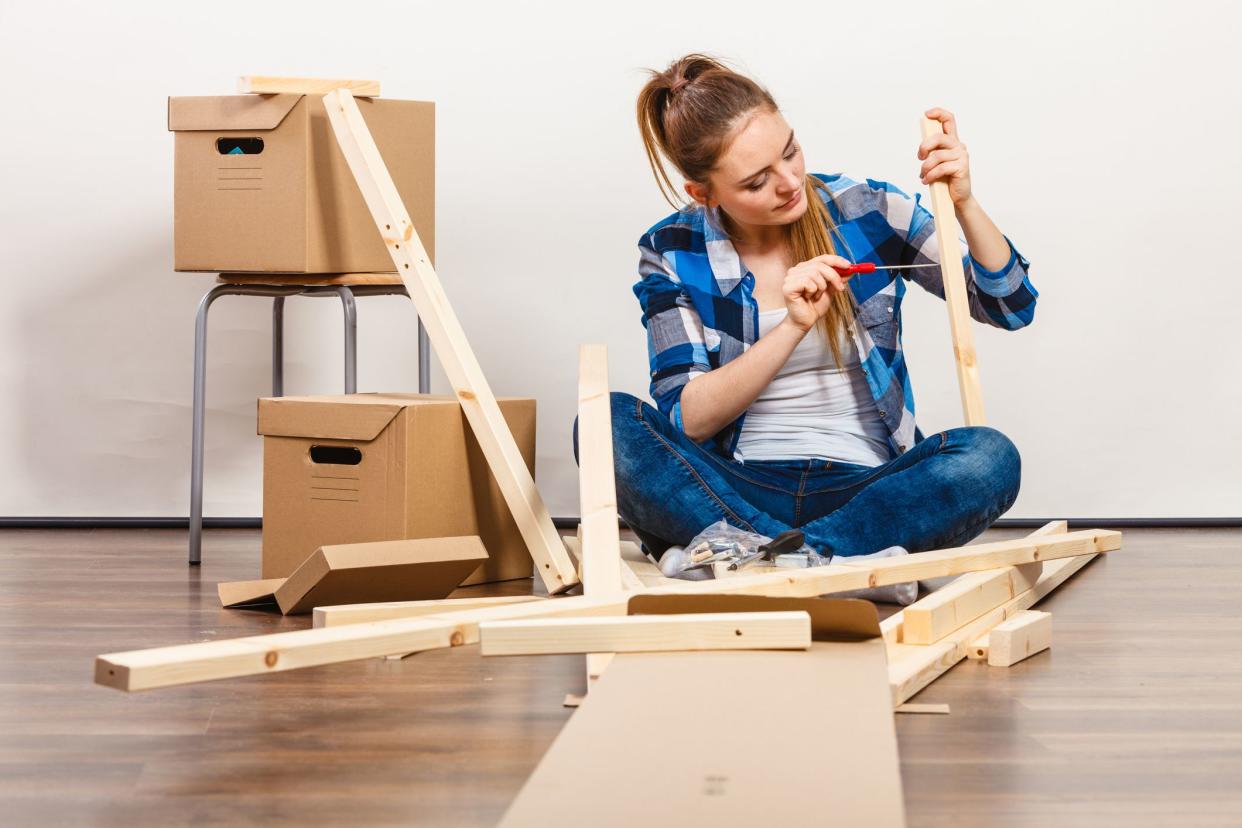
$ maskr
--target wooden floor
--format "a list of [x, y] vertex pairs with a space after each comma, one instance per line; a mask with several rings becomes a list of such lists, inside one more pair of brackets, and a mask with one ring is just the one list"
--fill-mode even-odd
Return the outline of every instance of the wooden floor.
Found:
[[[203, 567], [185, 567], [185, 532], [167, 530], [4, 530], [0, 535], [0, 818], [4, 825], [493, 825], [570, 715], [561, 698], [584, 687], [582, 657], [480, 658], [476, 646], [426, 653], [401, 661], [371, 660], [260, 677], [127, 695], [92, 685], [92, 658], [99, 653], [305, 627], [309, 620], [218, 608], [215, 582], [257, 577], [259, 532], [221, 529], [206, 534]], [[1128, 530], [1123, 550], [1096, 561], [1040, 606], [1054, 612], [1054, 648], [1007, 670], [963, 662], [915, 699], [952, 704], [952, 715], [900, 715], [896, 721], [911, 826], [1242, 825], [1242, 533], [1225, 530]], [[531, 591], [528, 581], [458, 591], [467, 594]], [[808, 780], [832, 778], [832, 768], [803, 768]], [[989, 532], [986, 541], [1021, 533]]]

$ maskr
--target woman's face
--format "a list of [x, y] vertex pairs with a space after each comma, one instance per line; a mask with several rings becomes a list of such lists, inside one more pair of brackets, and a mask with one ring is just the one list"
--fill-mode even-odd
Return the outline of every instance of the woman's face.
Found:
[[696, 202], [712, 207], [719, 205], [737, 225], [783, 225], [799, 219], [807, 208], [804, 190], [805, 166], [803, 154], [791, 128], [780, 113], [759, 109], [741, 119], [724, 154], [710, 174], [710, 191], [695, 182], [686, 182], [686, 191]]

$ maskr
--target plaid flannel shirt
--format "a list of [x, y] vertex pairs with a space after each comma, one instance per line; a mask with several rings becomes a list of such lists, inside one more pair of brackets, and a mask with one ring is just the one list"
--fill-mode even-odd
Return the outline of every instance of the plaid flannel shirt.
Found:
[[[650, 393], [658, 409], [684, 432], [679, 400], [687, 382], [740, 356], [758, 338], [758, 305], [753, 297], [754, 277], [745, 267], [720, 223], [719, 209], [693, 205], [656, 223], [639, 239], [639, 280], [633, 287], [647, 333], [651, 378]], [[890, 457], [896, 457], [924, 437], [915, 422], [915, 403], [901, 343], [901, 302], [909, 279], [943, 300], [942, 275], [938, 267], [856, 274], [847, 284], [858, 304], [858, 316], [850, 328], [877, 411], [889, 432]], [[837, 253], [851, 261], [890, 265], [940, 263], [933, 214], [896, 186], [869, 178], [860, 183], [841, 174], [813, 174], [827, 185], [832, 197], [816, 188], [834, 221]], [[985, 269], [971, 256], [964, 239], [961, 244], [971, 316], [978, 321], [1012, 331], [1031, 323], [1038, 294], [1028, 277], [1029, 263], [1007, 237], [1011, 258], [998, 272]], [[736, 450], [746, 412], [700, 444], [724, 457], [744, 461]]]

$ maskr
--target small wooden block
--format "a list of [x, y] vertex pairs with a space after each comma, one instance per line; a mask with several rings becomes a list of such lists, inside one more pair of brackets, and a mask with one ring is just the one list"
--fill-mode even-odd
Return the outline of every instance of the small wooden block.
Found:
[[1008, 667], [1050, 647], [1052, 635], [1052, 620], [1051, 613], [1029, 610], [1017, 613], [992, 629], [989, 636], [988, 653], [988, 665], [993, 666]]
[[811, 641], [810, 615], [803, 611], [787, 612], [691, 613], [679, 615], [644, 615], [590, 618], [564, 618], [487, 622], [478, 625], [483, 656], [585, 653], [593, 654], [682, 650], [779, 649], [809, 649]]
[[586, 697], [584, 696], [570, 693], [565, 695], [562, 703], [563, 707], [574, 708], [580, 707]]
[[286, 77], [257, 76], [240, 76], [238, 83], [238, 93], [281, 94], [325, 94], [336, 89], [349, 89], [353, 95], [361, 97], [378, 97], [380, 93], [380, 82], [376, 80], [327, 79]]

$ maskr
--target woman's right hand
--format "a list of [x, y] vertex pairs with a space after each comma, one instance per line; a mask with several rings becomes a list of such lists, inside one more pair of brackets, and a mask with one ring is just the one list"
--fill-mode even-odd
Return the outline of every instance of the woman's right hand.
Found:
[[834, 267], [848, 268], [851, 263], [840, 256], [825, 254], [797, 264], [788, 270], [782, 289], [788, 312], [788, 320], [803, 332], [808, 331], [829, 310], [834, 293], [845, 291], [848, 276], [842, 276]]

